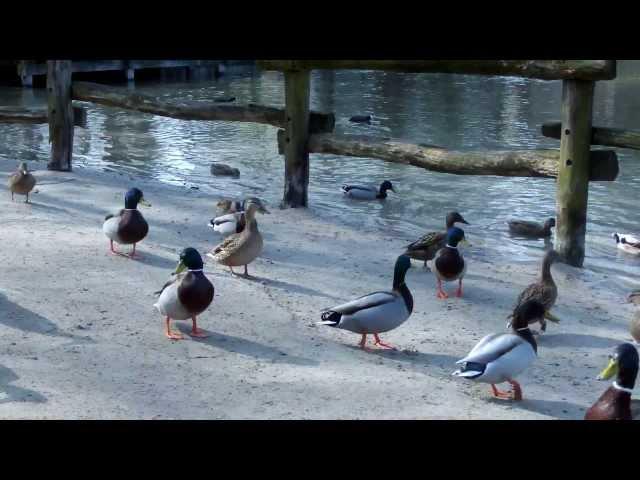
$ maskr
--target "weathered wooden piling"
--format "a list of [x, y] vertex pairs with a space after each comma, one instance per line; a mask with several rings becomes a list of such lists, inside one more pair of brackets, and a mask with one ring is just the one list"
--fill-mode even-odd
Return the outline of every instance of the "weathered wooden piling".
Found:
[[592, 110], [594, 91], [594, 81], [564, 80], [562, 98], [562, 125], [559, 168], [557, 182], [556, 213], [557, 219], [555, 248], [564, 258], [567, 263], [581, 268], [584, 262], [590, 162], [590, 151], [592, 120]]
[[309, 129], [310, 77], [310, 70], [288, 70], [284, 72], [285, 82], [285, 145], [284, 149], [285, 165], [285, 178], [284, 193], [282, 207], [308, 207], [309, 159], [308, 147]]
[[53, 170], [70, 171], [72, 167], [72, 159], [74, 124], [74, 116], [71, 92], [71, 61], [63, 60], [48, 61], [47, 87], [48, 97], [49, 139], [51, 145], [51, 158], [46, 168]]

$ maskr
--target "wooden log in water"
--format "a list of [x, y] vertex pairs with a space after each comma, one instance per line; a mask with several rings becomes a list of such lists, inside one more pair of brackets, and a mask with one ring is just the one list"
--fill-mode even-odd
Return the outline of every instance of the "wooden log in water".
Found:
[[[89, 82], [74, 82], [72, 90], [73, 99], [168, 117], [186, 120], [234, 121], [268, 124], [281, 128], [285, 128], [285, 109], [271, 107], [252, 104], [244, 105], [233, 105], [210, 102], [193, 101], [170, 102], [151, 96]], [[310, 112], [309, 125], [310, 132], [332, 132], [335, 124], [335, 117], [332, 113], [328, 114], [316, 112]]]
[[71, 61], [64, 60], [60, 61], [48, 61], [47, 87], [48, 98], [49, 141], [51, 145], [51, 158], [46, 168], [52, 170], [71, 171], [72, 167], [73, 137], [74, 132], [73, 109], [71, 95]]
[[[591, 132], [591, 145], [598, 145], [640, 150], [640, 131], [600, 127], [592, 127]], [[561, 122], [548, 122], [543, 124], [541, 129], [544, 136], [557, 139], [561, 139]]]
[[[398, 140], [378, 137], [326, 134], [313, 134], [309, 136], [308, 149], [310, 153], [328, 154], [381, 159], [389, 162], [407, 164], [437, 172], [464, 175], [486, 175], [528, 177], [557, 177], [561, 152], [554, 149], [487, 151], [454, 151], [432, 146], [424, 146], [406, 143]], [[613, 150], [597, 150], [590, 153], [590, 181], [614, 181], [619, 172], [618, 158]], [[283, 155], [285, 135], [284, 130], [278, 130], [279, 153]]]
[[[36, 124], [43, 124], [48, 123], [48, 108], [32, 107], [0, 107], [0, 123], [13, 123]], [[73, 114], [74, 126], [82, 128], [86, 128], [86, 122], [87, 114], [85, 108], [78, 106], [73, 106]]]
[[616, 77], [616, 60], [259, 60], [258, 66], [266, 70], [325, 69], [355, 69], [397, 71], [412, 73], [420, 73], [424, 72], [529, 77], [548, 80], [569, 79], [600, 80], [609, 80]]
[[585, 241], [587, 217], [588, 194], [590, 175], [591, 154], [590, 146], [592, 123], [592, 109], [595, 83], [590, 81], [567, 80], [563, 81], [562, 107], [562, 131], [556, 201], [556, 217], [557, 221], [555, 249], [562, 255], [568, 264], [582, 268], [585, 252]]

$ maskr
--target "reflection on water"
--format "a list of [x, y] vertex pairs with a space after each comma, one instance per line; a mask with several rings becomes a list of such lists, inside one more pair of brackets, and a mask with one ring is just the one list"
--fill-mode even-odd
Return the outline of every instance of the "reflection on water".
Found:
[[[455, 149], [557, 148], [558, 141], [540, 135], [540, 124], [560, 117], [561, 82], [438, 74], [404, 74], [363, 71], [315, 71], [312, 76], [312, 109], [335, 112], [337, 133], [388, 136]], [[510, 239], [505, 223], [511, 217], [541, 220], [555, 214], [555, 183], [548, 179], [459, 176], [428, 172], [417, 168], [368, 159], [311, 155], [310, 206], [318, 215], [364, 230], [378, 229], [410, 241], [427, 229], [442, 228], [446, 211], [457, 209], [473, 224], [466, 229], [474, 244], [471, 254], [497, 261], [520, 262], [540, 257], [544, 242]], [[124, 171], [132, 175], [143, 175], [177, 185], [198, 185], [202, 191], [218, 196], [260, 195], [273, 205], [279, 203], [283, 188], [283, 160], [277, 153], [276, 128], [259, 124], [175, 120], [88, 104], [87, 129], [75, 129], [74, 161], [90, 167]], [[593, 183], [590, 189], [586, 268], [621, 278], [636, 279], [640, 260], [618, 252], [610, 236], [613, 231], [640, 233], [640, 152], [618, 150], [622, 170], [616, 182]], [[284, 104], [283, 75], [246, 68], [215, 81], [192, 83], [139, 83], [131, 89], [173, 100], [207, 100], [220, 95], [234, 95], [239, 103]], [[616, 81], [597, 83], [593, 117], [596, 125], [640, 129], [640, 63], [622, 61]], [[45, 161], [49, 154], [47, 125], [4, 124], [0, 126], [0, 157]], [[380, 183], [383, 179], [391, 179], [400, 192], [384, 202], [365, 203], [342, 199], [338, 187], [345, 181]], [[44, 105], [45, 90], [1, 88], [1, 105]], [[211, 162], [229, 163], [242, 171], [239, 179], [211, 177], [208, 169]], [[356, 113], [373, 115], [371, 125], [349, 123], [348, 118]]]

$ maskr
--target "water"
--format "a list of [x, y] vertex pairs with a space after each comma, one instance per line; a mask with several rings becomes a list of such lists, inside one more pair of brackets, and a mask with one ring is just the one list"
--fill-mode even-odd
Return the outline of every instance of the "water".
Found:
[[[561, 82], [439, 74], [404, 74], [362, 71], [317, 71], [312, 74], [312, 109], [336, 113], [336, 133], [381, 135], [455, 149], [518, 149], [557, 148], [560, 141], [544, 138], [539, 131], [542, 122], [560, 119]], [[515, 240], [509, 237], [505, 221], [513, 217], [542, 221], [555, 213], [555, 181], [548, 179], [447, 175], [377, 160], [311, 154], [310, 207], [319, 216], [366, 231], [381, 230], [409, 241], [428, 230], [442, 229], [446, 212], [457, 208], [472, 225], [465, 229], [474, 246], [471, 254], [502, 262], [528, 262], [540, 257], [544, 242]], [[177, 185], [196, 186], [214, 196], [258, 195], [273, 206], [279, 204], [283, 189], [283, 158], [277, 154], [276, 128], [267, 125], [227, 122], [182, 121], [88, 104], [88, 129], [75, 129], [74, 162], [92, 168], [123, 171]], [[621, 172], [616, 181], [590, 184], [586, 269], [607, 275], [612, 284], [638, 286], [640, 259], [616, 250], [611, 232], [640, 232], [640, 152], [619, 149]], [[178, 82], [146, 82], [124, 88], [172, 99], [206, 100], [219, 95], [235, 95], [239, 103], [250, 102], [271, 105], [284, 104], [284, 81], [281, 73], [244, 68], [236, 69], [217, 81], [192, 83]], [[594, 108], [594, 125], [640, 130], [640, 62], [621, 62], [617, 80], [597, 83]], [[49, 154], [47, 125], [0, 124], [0, 156], [5, 159], [46, 160]], [[344, 199], [338, 191], [342, 182], [378, 183], [390, 179], [399, 191], [385, 202], [358, 202]], [[46, 91], [0, 87], [0, 105], [44, 105]], [[208, 167], [212, 162], [229, 163], [242, 171], [239, 179], [211, 177]], [[372, 125], [353, 124], [347, 121], [353, 114], [372, 114]]]

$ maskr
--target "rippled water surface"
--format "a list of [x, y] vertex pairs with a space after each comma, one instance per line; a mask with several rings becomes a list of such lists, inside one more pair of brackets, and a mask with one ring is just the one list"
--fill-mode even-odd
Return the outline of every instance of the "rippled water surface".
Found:
[[[317, 71], [312, 74], [312, 109], [336, 112], [336, 133], [382, 135], [454, 149], [509, 149], [558, 148], [559, 141], [542, 137], [540, 124], [560, 117], [561, 82], [438, 74], [405, 74], [365, 71]], [[310, 206], [318, 215], [366, 230], [383, 230], [411, 241], [426, 230], [443, 227], [445, 212], [457, 208], [472, 225], [465, 229], [474, 246], [473, 253], [497, 261], [520, 262], [540, 257], [544, 242], [510, 239], [504, 221], [513, 217], [542, 221], [555, 213], [555, 182], [550, 179], [516, 178], [441, 174], [372, 159], [311, 155]], [[276, 128], [267, 125], [229, 122], [182, 121], [88, 104], [88, 129], [75, 129], [74, 162], [90, 167], [121, 171], [179, 185], [195, 186], [216, 196], [258, 195], [275, 207], [283, 192], [283, 159], [277, 153]], [[592, 183], [590, 188], [586, 268], [606, 274], [618, 285], [639, 286], [640, 258], [617, 251], [611, 232], [640, 232], [640, 152], [620, 149], [621, 173], [615, 182]], [[207, 100], [220, 95], [234, 95], [239, 103], [251, 102], [272, 105], [284, 105], [283, 75], [245, 67], [236, 68], [218, 81], [196, 82], [146, 82], [120, 87], [171, 99]], [[594, 125], [640, 129], [640, 62], [622, 62], [617, 80], [597, 83], [594, 110]], [[49, 154], [47, 125], [0, 124], [0, 157], [45, 162]], [[384, 202], [363, 203], [342, 198], [338, 189], [343, 182], [378, 183], [389, 178], [399, 191]], [[45, 103], [45, 90], [2, 87], [0, 91], [0, 105], [36, 105]], [[208, 166], [213, 162], [228, 163], [242, 170], [240, 179], [211, 177]], [[372, 114], [372, 125], [352, 124], [347, 120], [353, 114]]]

